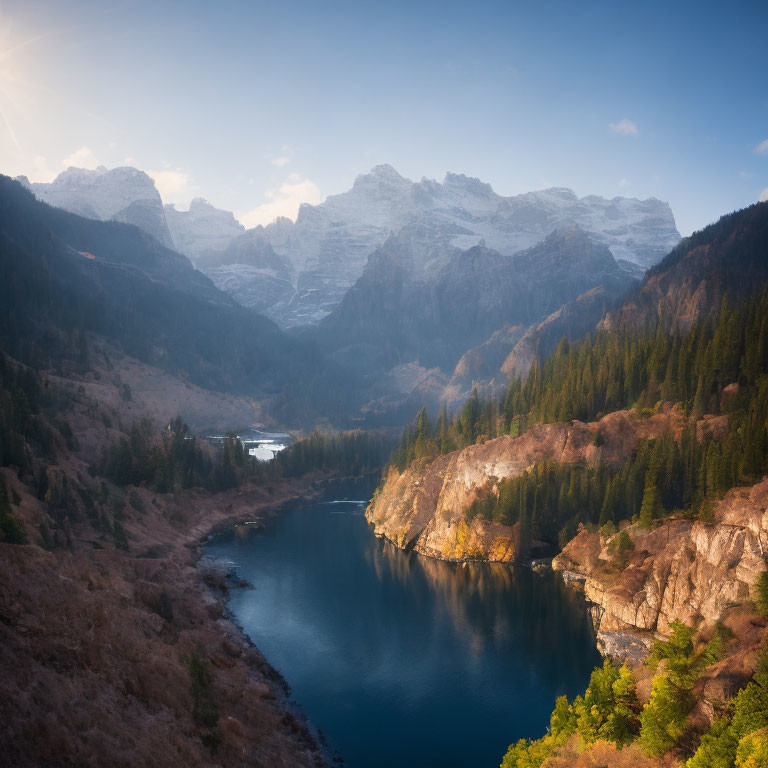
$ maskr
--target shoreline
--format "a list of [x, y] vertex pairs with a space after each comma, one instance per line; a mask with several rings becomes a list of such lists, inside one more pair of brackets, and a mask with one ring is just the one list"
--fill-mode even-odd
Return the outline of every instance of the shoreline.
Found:
[[[236, 623], [204, 579], [200, 563], [203, 543], [210, 534], [244, 520], [269, 521], [291, 502], [314, 499], [323, 492], [323, 479], [310, 477], [260, 486], [253, 484], [214, 495], [199, 489], [159, 495], [142, 486], [124, 489], [135, 506], [126, 504], [121, 519], [128, 543], [121, 549], [85, 520], [72, 528], [72, 546], [48, 550], [35, 543], [17, 545], [0, 543], [0, 632], [4, 670], [0, 698], [15, 702], [13, 709], [3, 708], [6, 727], [0, 745], [10, 765], [31, 766], [59, 761], [108, 767], [156, 764], [173, 768], [232, 765], [326, 768], [333, 764], [320, 734], [290, 702], [285, 681]], [[15, 476], [3, 471], [3, 477], [27, 504], [37, 503]], [[201, 683], [209, 714], [200, 714]], [[34, 697], [15, 694], [23, 690], [35, 691]]]
[[290, 685], [281, 672], [275, 668], [239, 622], [229, 606], [231, 589], [253, 588], [246, 584], [230, 584], [230, 576], [238, 574], [235, 568], [218, 570], [212, 583], [208, 583], [204, 571], [205, 559], [204, 546], [214, 537], [227, 532], [240, 525], [253, 525], [260, 529], [265, 528], [290, 509], [314, 503], [328, 495], [333, 495], [334, 488], [369, 482], [369, 476], [351, 477], [315, 477], [294, 488], [295, 481], [289, 481], [289, 488], [293, 490], [278, 500], [274, 499], [251, 508], [246, 516], [241, 512], [229, 515], [207, 526], [201, 533], [193, 534], [195, 563], [198, 584], [202, 593], [209, 596], [220, 606], [222, 619], [234, 629], [241, 646], [251, 653], [258, 655], [257, 672], [266, 677], [274, 693], [277, 705], [291, 715], [313, 742], [322, 760], [318, 767], [342, 767], [344, 763], [343, 757], [331, 747], [322, 731], [315, 725], [304, 711], [300, 702], [290, 698], [292, 694]]

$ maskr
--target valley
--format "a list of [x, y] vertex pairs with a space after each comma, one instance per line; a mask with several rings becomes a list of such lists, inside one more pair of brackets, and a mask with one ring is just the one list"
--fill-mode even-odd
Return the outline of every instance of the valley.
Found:
[[9, 764], [168, 765], [457, 765], [502, 763], [504, 768], [612, 765], [703, 768], [715, 749], [737, 768], [740, 753], [761, 755], [768, 718], [763, 648], [767, 627], [768, 317], [768, 203], [753, 204], [680, 241], [669, 207], [656, 200], [581, 198], [560, 188], [505, 199], [477, 180], [449, 173], [444, 183], [413, 182], [379, 165], [345, 193], [302, 209], [297, 220], [244, 230], [233, 217], [198, 199], [186, 213], [164, 206], [149, 177], [133, 169], [67, 171], [49, 186], [0, 178], [2, 389], [0, 393], [0, 627], [3, 633], [4, 748]]

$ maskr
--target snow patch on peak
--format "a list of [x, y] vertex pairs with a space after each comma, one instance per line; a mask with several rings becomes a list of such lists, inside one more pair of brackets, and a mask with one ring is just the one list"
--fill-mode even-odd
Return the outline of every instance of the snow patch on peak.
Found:
[[583, 238], [608, 247], [616, 258], [636, 264], [640, 270], [658, 261], [680, 240], [669, 205], [655, 201], [609, 200], [597, 197], [579, 198], [573, 190], [561, 186], [509, 197], [497, 194], [489, 184], [463, 174], [447, 173], [443, 183], [425, 177], [415, 184], [388, 165], [380, 165], [357, 177], [350, 191], [330, 196], [320, 205], [302, 204], [296, 222], [274, 222], [261, 230], [278, 255], [290, 264], [295, 294], [281, 298], [264, 311], [283, 327], [316, 323], [335, 306], [363, 272], [369, 257], [393, 232], [408, 243], [409, 263], [414, 279], [430, 280], [457, 250], [466, 250], [483, 244], [506, 259], [541, 242], [548, 237]]
[[367, 194], [376, 190], [384, 190], [405, 193], [412, 185], [412, 181], [404, 177], [391, 165], [382, 164], [373, 167], [369, 173], [358, 175], [355, 180], [351, 191]]
[[379, 164], [372, 168], [368, 175], [371, 176], [383, 178], [392, 178], [400, 180], [405, 179], [391, 164]]
[[167, 247], [174, 248], [168, 228], [160, 196], [152, 179], [144, 172], [129, 166], [108, 169], [102, 165], [95, 169], [71, 167], [61, 173], [50, 183], [31, 183], [30, 188], [38, 199], [88, 218], [105, 220], [114, 219], [138, 226]]
[[456, 174], [449, 172], [445, 174], [444, 183], [445, 187], [453, 188], [465, 191], [471, 194], [483, 196], [495, 196], [495, 192], [490, 184], [486, 183], [475, 177], [470, 177], [463, 174]]

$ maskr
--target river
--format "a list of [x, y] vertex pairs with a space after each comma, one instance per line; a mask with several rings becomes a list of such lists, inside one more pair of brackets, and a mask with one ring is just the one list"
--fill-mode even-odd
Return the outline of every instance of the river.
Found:
[[251, 639], [286, 679], [298, 704], [350, 768], [497, 767], [510, 741], [544, 734], [556, 696], [584, 692], [592, 667], [600, 661], [583, 601], [549, 571], [539, 575], [524, 567], [477, 563], [458, 564], [429, 560], [374, 537], [363, 516], [365, 502], [323, 502], [286, 511], [265, 530], [244, 526], [212, 538], [205, 548], [205, 556], [228, 561], [253, 587], [231, 591], [230, 609]]

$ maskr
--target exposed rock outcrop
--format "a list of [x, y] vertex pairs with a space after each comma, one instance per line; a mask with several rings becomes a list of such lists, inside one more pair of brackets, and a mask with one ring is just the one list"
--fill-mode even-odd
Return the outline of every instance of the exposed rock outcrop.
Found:
[[581, 461], [593, 464], [599, 461], [619, 461], [627, 459], [640, 439], [658, 436], [670, 427], [676, 428], [683, 417], [676, 409], [669, 407], [647, 420], [630, 411], [621, 411], [610, 414], [599, 421], [587, 424], [580, 422], [538, 425], [520, 437], [505, 436], [463, 449], [432, 460], [415, 464], [401, 473], [391, 468], [388, 478], [367, 509], [366, 517], [374, 526], [375, 533], [388, 539], [400, 548], [413, 548], [419, 553], [442, 559], [481, 559], [506, 562], [514, 560], [520, 555], [518, 533], [514, 528], [477, 517], [468, 522], [466, 512], [479, 493], [501, 480], [519, 475], [539, 462], [549, 460], [567, 463]]
[[677, 620], [692, 626], [711, 624], [721, 619], [729, 609], [749, 601], [758, 575], [767, 568], [768, 536], [768, 478], [751, 487], [731, 489], [717, 505], [714, 523], [672, 518], [649, 532], [635, 525], [627, 530], [634, 543], [633, 554], [626, 565], [616, 563], [611, 548], [612, 539], [601, 538], [600, 534], [582, 530], [553, 561], [553, 569], [561, 571], [568, 581], [581, 580], [587, 601], [591, 603], [600, 648], [606, 655], [637, 660], [644, 656], [654, 637], [668, 634], [672, 623]]
[[245, 228], [236, 220], [231, 212], [216, 208], [203, 198], [195, 198], [191, 201], [188, 211], [178, 211], [173, 203], [164, 205], [164, 212], [176, 249], [187, 256], [195, 262], [209, 254], [216, 254], [224, 250], [233, 240], [244, 232]]
[[55, 206], [88, 218], [107, 220], [112, 219], [134, 225], [146, 232], [168, 249], [174, 247], [160, 196], [151, 177], [142, 171], [132, 167], [122, 167], [110, 169], [101, 166], [94, 170], [71, 167], [61, 173], [50, 183], [30, 183], [23, 176], [19, 180], [33, 192], [37, 198]]

